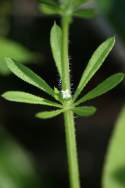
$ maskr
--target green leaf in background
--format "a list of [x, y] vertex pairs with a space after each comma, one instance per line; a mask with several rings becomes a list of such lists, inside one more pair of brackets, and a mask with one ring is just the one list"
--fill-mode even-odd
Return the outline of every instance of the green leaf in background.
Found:
[[73, 5], [73, 1], [75, 0], [60, 0], [62, 8], [63, 7], [68, 9], [66, 10], [68, 10], [69, 6], [71, 8]]
[[12, 58], [21, 63], [26, 63], [34, 59], [35, 59], [36, 55], [33, 53], [32, 53], [27, 49], [21, 45], [15, 42], [8, 39], [2, 38], [0, 38], [0, 74], [5, 75], [10, 73], [10, 71], [7, 66], [5, 61], [5, 57], [9, 57]]
[[7, 65], [8, 67], [11, 71], [12, 72], [18, 77], [24, 81], [42, 90], [48, 94], [52, 96], [54, 95], [54, 92], [52, 88], [40, 77], [31, 70], [22, 64], [20, 63], [15, 62], [9, 58], [6, 58]]
[[59, 115], [60, 114], [65, 110], [53, 110], [55, 111], [50, 111], [40, 112], [36, 114], [36, 117], [42, 119], [47, 119], [52, 118]]
[[40, 179], [37, 174], [35, 168], [34, 163], [30, 155], [20, 147], [18, 143], [17, 145], [17, 141], [13, 140], [9, 134], [5, 132], [5, 130], [0, 129], [0, 188], [39, 188], [43, 186], [41, 180], [41, 184], [40, 181]]
[[73, 1], [77, 3], [76, 4], [80, 5], [79, 4], [89, 3], [94, 1], [96, 0], [75, 0]]
[[76, 8], [78, 8], [82, 6], [83, 4], [87, 4], [90, 3], [88, 4], [95, 2], [95, 0], [74, 0], [74, 4]]
[[91, 0], [74, 0], [75, 4], [79, 6], [79, 5], [87, 2]]
[[61, 59], [62, 47], [61, 49], [62, 43], [62, 32], [60, 27], [55, 23], [54, 24], [51, 30], [50, 37], [51, 48], [52, 52], [55, 62], [57, 69], [61, 79], [62, 79], [62, 70], [61, 63]]
[[75, 8], [78, 7], [83, 4], [90, 1], [91, 0], [63, 0], [61, 1], [63, 6], [71, 8]]
[[92, 115], [95, 114], [96, 110], [96, 108], [92, 106], [82, 106], [84, 107], [80, 106], [82, 107], [76, 107], [73, 109], [74, 113], [78, 114], [76, 115], [87, 117]]
[[57, 3], [57, 0], [40, 0], [41, 5], [42, 4], [51, 5], [55, 6], [53, 5], [57, 5], [58, 1]]
[[80, 18], [91, 18], [96, 16], [96, 10], [94, 9], [81, 9], [83, 10], [79, 10], [75, 12], [74, 13], [73, 15]]
[[103, 174], [102, 181], [102, 188], [125, 188], [125, 107], [124, 107], [118, 119], [116, 124], [111, 138], [110, 139], [109, 146], [106, 157], [105, 162]]
[[[107, 14], [111, 14], [112, 10], [114, 7], [113, 6], [115, 3], [115, 1], [103, 0], [96, 0], [98, 7], [98, 8], [100, 12], [100, 14], [106, 15], [107, 17]], [[120, 6], [119, 0], [118, 3]], [[118, 16], [119, 18], [119, 13]]]
[[7, 100], [15, 102], [27, 103], [32, 104], [46, 105], [48, 106], [61, 107], [61, 105], [57, 103], [55, 103], [49, 100], [45, 99], [41, 97], [36, 96], [29, 93], [24, 92], [20, 91], [8, 91], [6, 92], [1, 96]]
[[124, 74], [122, 73], [116, 73], [105, 80], [96, 87], [89, 92], [75, 103], [75, 105], [78, 105], [82, 103], [95, 98], [100, 96], [101, 95], [102, 95], [109, 91], [118, 85], [124, 78]]
[[61, 14], [61, 10], [59, 6], [55, 5], [41, 4], [40, 7], [41, 12], [45, 14], [52, 15], [53, 14], [55, 15], [58, 14], [56, 15]]
[[42, 1], [43, 0], [39, 1], [41, 2], [39, 8], [40, 6], [40, 11], [43, 11], [41, 12], [49, 15], [57, 14], [58, 15], [62, 15], [66, 13], [79, 17], [84, 18], [89, 18], [95, 16], [95, 10], [94, 6], [93, 8], [89, 8], [83, 7], [82, 9], [82, 5], [90, 4], [96, 1], [92, 0], [64, 0], [56, 1], [44, 0]]
[[76, 90], [73, 99], [74, 97], [74, 100], [78, 97], [81, 92], [90, 80], [102, 65], [104, 61], [112, 49], [115, 43], [115, 38], [113, 37], [111, 37], [101, 44], [93, 54], [86, 68], [83, 73], [80, 81], [78, 86]]
[[61, 10], [58, 6], [52, 5], [41, 4], [40, 7], [41, 12], [45, 14], [51, 15], [52, 14], [56, 15], [57, 13], [57, 15], [60, 14], [61, 14]]

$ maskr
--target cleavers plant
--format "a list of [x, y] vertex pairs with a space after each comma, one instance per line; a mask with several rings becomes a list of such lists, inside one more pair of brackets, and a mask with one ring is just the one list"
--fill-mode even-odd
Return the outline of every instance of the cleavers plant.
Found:
[[9, 91], [5, 92], [2, 96], [6, 99], [10, 101], [26, 103], [51, 106], [56, 109], [50, 111], [40, 112], [36, 114], [37, 118], [45, 119], [54, 117], [62, 113], [64, 116], [64, 122], [65, 128], [66, 140], [68, 159], [69, 172], [70, 186], [72, 188], [80, 188], [80, 183], [78, 163], [76, 142], [75, 129], [74, 115], [86, 117], [93, 115], [96, 111], [96, 108], [93, 106], [88, 106], [84, 105], [85, 102], [93, 99], [100, 96], [105, 93], [109, 91], [118, 85], [122, 81], [124, 77], [124, 73], [118, 73], [114, 74], [105, 80], [78, 100], [78, 98], [88, 83], [103, 64], [108, 55], [112, 49], [115, 43], [115, 38], [111, 37], [102, 43], [93, 54], [89, 61], [87, 66], [83, 72], [79, 83], [73, 95], [71, 92], [70, 77], [69, 60], [69, 56], [68, 52], [69, 46], [68, 42], [69, 40], [69, 27], [71, 23], [73, 16], [84, 17], [92, 17], [95, 13], [95, 8], [88, 9], [84, 8], [84, 4], [88, 0], [64, 0], [60, 1], [48, 0], [41, 0], [40, 9], [48, 14], [59, 14], [61, 17], [61, 28], [55, 22], [51, 30], [50, 37], [51, 50], [54, 60], [61, 82], [61, 91], [55, 87], [51, 88], [42, 78], [37, 75], [31, 70], [25, 66], [8, 58], [6, 58], [7, 65], [11, 72], [24, 81], [36, 87], [45, 92], [52, 97], [53, 97], [53, 101], [28, 93], [20, 91]]

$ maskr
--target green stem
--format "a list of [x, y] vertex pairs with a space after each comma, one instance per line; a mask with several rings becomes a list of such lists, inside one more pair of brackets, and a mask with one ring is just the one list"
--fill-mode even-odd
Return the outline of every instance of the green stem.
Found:
[[80, 188], [79, 171], [78, 166], [77, 151], [76, 142], [75, 129], [74, 120], [74, 116], [72, 111], [68, 111], [64, 113], [65, 130], [66, 136], [66, 143], [67, 147], [68, 161], [69, 170], [70, 186], [72, 188]]
[[62, 39], [62, 79], [63, 77], [62, 82], [62, 87], [64, 91], [68, 89], [69, 91], [70, 89], [70, 69], [69, 64], [68, 49], [69, 36], [69, 32], [70, 18], [67, 16], [63, 16], [62, 21], [62, 36], [63, 34]]
[[[71, 112], [70, 108], [72, 104], [72, 97], [70, 98], [64, 99], [64, 108], [68, 108], [69, 110], [68, 109], [65, 113], [64, 111], [64, 122], [65, 126], [66, 142], [68, 159], [69, 179], [70, 181], [70, 188], [80, 188], [79, 170], [78, 165], [77, 151], [76, 142], [75, 130], [74, 115], [72, 110]], [[62, 87], [63, 91], [68, 90], [70, 94], [71, 93], [70, 80], [70, 71], [69, 64], [68, 49], [69, 33], [70, 17], [66, 16], [63, 16], [62, 21], [62, 30], [63, 34], [62, 49], [62, 76], [63, 78], [62, 83]]]

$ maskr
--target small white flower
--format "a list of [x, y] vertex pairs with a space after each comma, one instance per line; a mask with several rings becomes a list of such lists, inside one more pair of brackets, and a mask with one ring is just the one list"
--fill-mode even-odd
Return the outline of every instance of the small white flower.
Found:
[[67, 99], [71, 98], [71, 95], [69, 89], [65, 89], [67, 90], [63, 90], [61, 91], [63, 99]]

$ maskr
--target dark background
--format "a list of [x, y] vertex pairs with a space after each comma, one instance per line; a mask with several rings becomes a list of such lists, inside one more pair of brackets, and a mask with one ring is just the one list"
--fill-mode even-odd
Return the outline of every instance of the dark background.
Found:
[[[23, 104], [10, 103], [1, 98], [0, 103], [0, 122], [2, 127], [9, 132], [16, 142], [21, 144], [22, 148], [28, 151], [34, 160], [38, 176], [42, 179], [42, 183], [41, 187], [48, 188], [64, 188], [68, 187], [68, 176], [67, 161], [65, 143], [65, 135], [62, 116], [49, 120], [39, 120], [34, 118], [34, 113], [48, 108]], [[125, 49], [124, 45], [125, 33], [125, 26], [124, 22], [125, 16], [125, 4], [124, 0], [115, 0], [109, 5], [103, 0], [99, 5], [100, 15], [91, 20], [77, 19], [75, 17], [70, 29], [70, 52], [72, 91], [74, 91], [87, 62], [98, 45], [107, 38], [113, 35], [116, 35], [116, 45], [104, 65], [87, 87], [85, 91], [88, 91], [104, 79], [110, 75], [117, 72], [124, 72], [125, 66]], [[76, 129], [78, 149], [79, 162], [81, 178], [81, 187], [91, 188], [101, 188], [101, 178], [107, 146], [116, 120], [121, 109], [124, 103], [124, 85], [122, 82], [116, 89], [105, 95], [91, 102], [98, 110], [94, 117], [76, 119]], [[39, 13], [37, 3], [32, 0], [15, 0], [11, 5], [13, 10], [7, 16], [8, 23], [10, 24], [10, 28], [6, 37], [18, 42], [25, 46], [33, 52], [39, 52], [42, 58], [39, 58], [34, 64], [28, 65], [31, 68], [44, 78], [51, 86], [56, 85], [58, 88], [59, 78], [51, 54], [49, 40], [49, 33], [55, 19], [60, 24], [60, 20], [58, 17], [46, 16]], [[26, 91], [43, 96], [45, 96], [45, 94], [18, 79], [14, 75], [0, 76], [0, 94], [7, 90], [19, 90]]]

